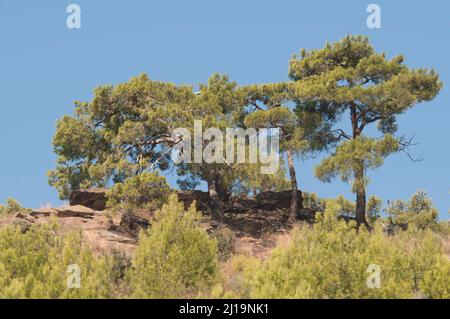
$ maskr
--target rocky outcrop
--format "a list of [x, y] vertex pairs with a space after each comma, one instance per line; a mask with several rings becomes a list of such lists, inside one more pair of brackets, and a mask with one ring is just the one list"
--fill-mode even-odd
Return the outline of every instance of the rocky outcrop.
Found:
[[97, 188], [95, 189], [78, 190], [71, 193], [70, 198], [70, 205], [73, 206], [79, 205], [87, 207], [97, 211], [102, 211], [106, 209], [106, 203], [107, 199], [106, 196], [107, 188]]
[[126, 212], [122, 214], [120, 222], [120, 227], [126, 231], [132, 236], [136, 237], [141, 229], [147, 229], [150, 225], [153, 218], [153, 212]]
[[196, 204], [197, 209], [201, 210], [205, 210], [209, 208], [209, 204], [210, 200], [209, 194], [206, 192], [201, 191], [197, 190], [193, 190], [189, 191], [178, 191], [177, 194], [179, 200], [184, 203], [185, 209], [188, 209], [195, 200]]
[[[290, 206], [291, 196], [291, 191], [284, 191], [280, 192], [264, 192], [259, 194], [255, 197], [250, 197], [243, 195], [230, 198], [227, 202], [223, 203], [225, 218], [224, 222], [228, 224], [239, 234], [252, 234], [252, 236], [260, 236], [265, 233], [277, 232], [280, 229], [288, 226], [288, 211]], [[119, 226], [133, 236], [136, 237], [140, 229], [145, 229], [151, 224], [153, 217], [153, 212], [126, 212], [122, 214]], [[82, 190], [74, 192], [71, 197], [71, 205], [90, 205], [86, 207], [104, 208], [106, 205], [106, 195], [107, 189], [93, 189], [91, 190]], [[209, 216], [211, 209], [210, 205], [211, 201], [208, 193], [197, 190], [191, 191], [178, 191], [177, 195], [180, 201], [183, 202], [185, 209], [189, 208], [194, 201], [198, 210], [201, 210], [205, 216]], [[315, 212], [311, 210], [304, 208], [300, 205], [298, 217], [301, 221], [313, 222], [315, 218]], [[301, 202], [302, 196], [302, 192], [298, 190], [298, 197]], [[49, 212], [36, 212], [40, 214]]]
[[79, 205], [73, 206], [65, 206], [58, 208], [44, 208], [33, 210], [30, 214], [30, 216], [35, 217], [48, 217], [52, 215], [58, 217], [64, 218], [69, 217], [92, 218], [97, 214], [101, 214], [101, 213], [87, 207]]
[[[224, 203], [225, 212], [234, 213], [246, 212], [250, 209], [262, 210], [266, 211], [280, 209], [289, 209], [291, 198], [291, 191], [284, 191], [280, 192], [264, 192], [260, 193], [254, 197], [242, 196], [232, 197], [228, 202]], [[106, 195], [107, 189], [103, 188], [94, 189], [74, 191], [70, 197], [70, 205], [73, 206], [79, 205], [87, 207], [97, 211], [101, 211], [105, 209], [107, 200]], [[180, 201], [184, 203], [185, 208], [188, 209], [195, 200], [197, 209], [204, 211], [209, 209], [210, 198], [207, 192], [196, 190], [190, 191], [178, 191], [177, 194]], [[301, 202], [302, 196], [302, 192], [298, 190], [298, 197]]]
[[[106, 209], [106, 205], [107, 199], [106, 194], [109, 189], [103, 188], [97, 188], [93, 189], [78, 190], [73, 192], [70, 196], [70, 205], [73, 206], [79, 205], [87, 207], [97, 211], [102, 211]], [[209, 196], [208, 193], [196, 190], [191, 191], [179, 191], [177, 194], [180, 201], [184, 203], [186, 210], [195, 200], [197, 204], [197, 208], [202, 210], [207, 208], [209, 200]]]
[[51, 216], [52, 215], [56, 215], [57, 213], [56, 209], [52, 208], [39, 208], [41, 209], [36, 209], [32, 211], [29, 215], [36, 218], [40, 216], [45, 217]]
[[65, 218], [68, 217], [91, 218], [92, 218], [96, 215], [102, 214], [90, 208], [80, 205], [76, 205], [74, 206], [65, 206], [61, 208], [55, 208], [56, 212], [57, 210], [56, 216]]
[[[262, 210], [267, 211], [281, 209], [289, 209], [291, 201], [291, 191], [284, 191], [280, 192], [263, 192], [256, 195], [256, 197], [240, 196], [236, 197], [232, 197], [228, 204], [227, 212], [239, 213], [248, 211], [250, 209]], [[298, 191], [298, 196], [300, 203], [302, 200], [302, 191]]]
[[109, 253], [120, 252], [127, 256], [131, 257], [136, 246], [136, 238], [123, 229], [120, 225], [122, 216], [119, 214], [110, 217], [103, 212], [96, 211], [80, 205], [57, 208], [45, 208], [33, 210], [30, 214], [23, 214], [19, 213], [14, 215], [4, 216], [0, 218], [0, 227], [8, 225], [19, 227], [22, 232], [28, 231], [32, 225], [46, 224], [54, 220], [58, 225], [58, 233], [62, 235], [76, 231], [81, 231], [83, 241], [90, 246], [96, 252], [105, 252]]
[[[63, 234], [78, 230], [82, 232], [83, 240], [96, 251], [121, 252], [127, 255], [132, 255], [137, 243], [137, 236], [140, 230], [150, 227], [154, 217], [154, 212], [127, 212], [117, 213], [112, 216], [105, 211], [107, 189], [76, 190], [70, 197], [70, 205], [59, 207], [51, 207], [32, 210], [30, 214], [18, 214], [0, 218], [0, 225], [14, 225], [19, 227], [22, 232], [28, 231], [33, 224], [47, 223], [51, 220], [55, 220], [59, 225], [59, 232]], [[275, 245], [274, 238], [282, 238], [288, 233], [291, 226], [289, 222], [289, 211], [291, 196], [291, 191], [259, 193], [256, 197], [241, 196], [233, 197], [223, 203], [224, 213], [223, 223], [219, 223], [211, 218], [210, 198], [208, 193], [200, 191], [178, 191], [178, 197], [186, 209], [190, 207], [192, 203], [196, 202], [196, 207], [204, 213], [202, 227], [210, 233], [214, 233], [224, 225], [234, 233], [237, 238], [237, 247], [243, 251], [248, 251], [255, 256], [264, 256], [269, 249]], [[298, 218], [313, 223], [315, 216], [315, 212], [301, 207]], [[298, 197], [302, 199], [302, 194], [299, 190]]]

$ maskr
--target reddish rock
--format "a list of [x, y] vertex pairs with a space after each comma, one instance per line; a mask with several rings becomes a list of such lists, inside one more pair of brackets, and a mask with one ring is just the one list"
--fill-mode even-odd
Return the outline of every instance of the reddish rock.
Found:
[[88, 218], [92, 218], [96, 215], [101, 214], [90, 208], [84, 206], [78, 205], [74, 205], [76, 206], [66, 206], [59, 208], [55, 208], [57, 218], [58, 217], [71, 217]]
[[40, 208], [42, 209], [37, 209], [32, 211], [29, 215], [33, 217], [41, 217], [39, 216], [47, 217], [51, 215], [54, 215], [58, 212], [53, 208]]
[[[291, 202], [291, 195], [292, 193], [289, 189], [288, 191], [274, 192], [264, 192], [257, 194], [256, 198], [257, 204], [261, 209], [269, 210], [274, 209], [289, 209]], [[297, 194], [300, 205], [300, 209], [302, 206], [301, 204], [302, 200], [302, 192], [298, 190]]]
[[107, 200], [106, 196], [107, 188], [95, 188], [97, 189], [78, 190], [73, 192], [70, 196], [70, 205], [72, 206], [81, 205], [92, 209], [97, 211], [101, 211], [105, 210], [106, 206], [106, 202]]

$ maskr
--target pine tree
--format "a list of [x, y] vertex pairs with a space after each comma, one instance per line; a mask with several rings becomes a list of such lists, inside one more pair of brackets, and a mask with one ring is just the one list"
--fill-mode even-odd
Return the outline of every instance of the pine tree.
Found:
[[268, 110], [259, 110], [247, 116], [245, 122], [247, 126], [261, 128], [259, 127], [274, 128], [279, 129], [281, 141], [280, 149], [286, 152], [288, 166], [290, 177], [292, 194], [291, 192], [290, 221], [293, 222], [296, 220], [298, 211], [300, 205], [298, 195], [298, 185], [293, 158], [293, 152], [300, 149], [306, 145], [301, 138], [302, 133], [301, 129], [295, 126], [295, 115], [288, 107], [276, 107]]
[[[389, 61], [384, 54], [378, 54], [365, 36], [348, 36], [335, 44], [327, 44], [323, 49], [310, 51], [302, 50], [299, 56], [295, 56], [290, 62], [290, 78], [295, 81], [293, 91], [298, 101], [305, 101], [312, 114], [322, 114], [322, 119], [326, 121], [329, 127], [334, 126], [333, 132], [338, 145], [331, 156], [325, 159], [316, 168], [316, 175], [319, 179], [329, 182], [338, 175], [345, 182], [351, 182], [353, 191], [356, 195], [356, 219], [358, 223], [368, 225], [366, 217], [366, 200], [367, 170], [379, 167], [387, 155], [407, 149], [411, 141], [394, 135], [397, 130], [396, 117], [419, 103], [432, 100], [439, 92], [442, 85], [436, 72], [425, 69], [411, 69], [403, 64], [404, 56], [396, 56]], [[365, 133], [370, 125], [376, 123], [382, 137], [368, 137]], [[348, 115], [350, 131], [346, 131], [347, 127], [343, 121]]]
[[287, 105], [296, 98], [292, 93], [292, 83], [288, 82], [280, 82], [271, 84], [255, 85], [242, 88], [247, 97], [247, 105], [253, 107], [253, 111], [245, 117], [245, 125], [248, 127], [263, 128], [269, 128], [278, 130], [280, 139], [280, 150], [286, 154], [291, 187], [290, 221], [294, 222], [297, 217], [298, 211], [302, 204], [302, 200], [298, 195], [298, 183], [297, 176], [294, 164], [294, 155], [297, 154], [305, 155], [323, 147], [324, 143], [320, 142], [316, 137], [314, 142], [310, 135], [318, 136], [320, 129], [320, 118], [310, 116], [313, 114], [301, 114]]
[[170, 167], [170, 149], [181, 141], [171, 135], [175, 128], [187, 126], [191, 122], [195, 113], [193, 102], [195, 96], [190, 86], [182, 86], [150, 80], [147, 75], [142, 75], [116, 86], [102, 86], [95, 89], [93, 100], [89, 102], [76, 102], [75, 112], [73, 116], [65, 116], [58, 121], [56, 133], [53, 140], [54, 150], [58, 156], [56, 169], [49, 172], [49, 183], [58, 189], [61, 199], [66, 199], [74, 189], [108, 186], [112, 183], [120, 183], [145, 171], [152, 171], [156, 169], [165, 170]]

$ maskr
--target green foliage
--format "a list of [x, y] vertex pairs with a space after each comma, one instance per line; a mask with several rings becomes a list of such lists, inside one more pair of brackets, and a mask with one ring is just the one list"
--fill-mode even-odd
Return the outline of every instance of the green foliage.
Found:
[[27, 208], [23, 208], [20, 204], [19, 202], [12, 198], [8, 198], [6, 206], [2, 205], [0, 205], [0, 216], [6, 216], [19, 213], [23, 214], [27, 214], [32, 211], [31, 210]]
[[450, 299], [450, 264], [447, 257], [443, 257], [437, 261], [436, 267], [429, 271], [425, 273], [424, 277], [420, 285], [421, 290], [426, 297], [433, 299]]
[[[49, 224], [41, 226], [33, 226], [23, 234], [20, 228], [4, 227], [0, 229], [0, 298], [108, 298], [112, 296], [111, 261], [106, 257], [93, 255], [88, 248], [81, 243], [81, 236], [78, 232], [62, 237], [56, 235], [56, 226]], [[73, 264], [79, 265], [81, 272], [80, 288], [68, 288], [68, 266]]]
[[192, 122], [193, 114], [198, 114], [193, 103], [195, 97], [191, 87], [180, 86], [151, 80], [144, 74], [116, 86], [102, 86], [95, 89], [93, 100], [89, 102], [76, 102], [75, 115], [66, 116], [59, 120], [53, 142], [55, 152], [58, 156], [56, 169], [49, 172], [49, 183], [57, 188], [62, 199], [66, 199], [72, 190], [83, 188], [100, 187], [113, 183], [122, 182], [127, 178], [135, 176], [152, 167], [164, 170], [169, 166], [169, 154], [165, 152], [165, 146], [174, 142], [171, 136], [172, 130]]
[[302, 192], [303, 202], [303, 207], [306, 208], [311, 209], [315, 211], [324, 211], [326, 201], [318, 196], [316, 193], [308, 192], [304, 191]]
[[339, 174], [343, 182], [353, 182], [353, 191], [355, 192], [363, 187], [367, 185], [368, 179], [354, 179], [354, 171], [360, 167], [367, 169], [373, 169], [377, 168], [383, 164], [383, 158], [389, 154], [399, 150], [399, 142], [391, 135], [385, 135], [383, 139], [372, 139], [361, 136], [351, 140], [342, 142], [336, 149], [333, 155], [325, 159], [316, 167], [315, 172], [316, 177], [323, 181], [329, 182]]
[[218, 248], [218, 252], [219, 260], [223, 261], [228, 259], [234, 253], [236, 241], [236, 235], [232, 230], [227, 227], [220, 227], [212, 233], [212, 237], [216, 240]]
[[122, 183], [115, 184], [107, 193], [108, 202], [107, 203], [107, 207], [113, 210], [118, 210], [125, 211], [129, 210], [134, 211], [153, 211], [162, 207], [162, 205], [166, 202], [171, 191], [164, 177], [148, 172], [143, 172], [145, 173], [127, 179]]
[[390, 223], [394, 227], [401, 227], [403, 228], [413, 226], [422, 229], [434, 229], [437, 227], [438, 215], [439, 215], [438, 211], [434, 206], [432, 200], [428, 197], [426, 192], [422, 191], [419, 191], [413, 195], [409, 201], [397, 200], [389, 203], [389, 205], [386, 210]]
[[[365, 36], [349, 36], [333, 44], [328, 44], [322, 49], [309, 51], [303, 50], [291, 60], [289, 74], [294, 83], [292, 90], [297, 100], [297, 113], [306, 118], [320, 116], [318, 132], [326, 137], [331, 133], [335, 138], [323, 138], [333, 145], [338, 142], [336, 150], [317, 167], [315, 173], [320, 180], [328, 182], [338, 176], [345, 182], [352, 183], [352, 189], [357, 195], [357, 223], [366, 223], [365, 209], [366, 203], [365, 188], [368, 182], [366, 174], [368, 169], [375, 169], [382, 165], [385, 157], [397, 151], [406, 151], [411, 143], [393, 135], [397, 130], [396, 117], [419, 103], [432, 100], [439, 92], [443, 85], [438, 76], [433, 70], [419, 69], [411, 69], [404, 65], [402, 56], [397, 56], [389, 61], [384, 54], [377, 53]], [[383, 136], [374, 138], [364, 134], [365, 129], [374, 123]], [[350, 118], [350, 123], [341, 126], [343, 116]], [[351, 131], [345, 131], [350, 127]]]
[[283, 191], [290, 188], [290, 182], [286, 177], [286, 173], [282, 164], [283, 160], [280, 156], [280, 166], [275, 174], [261, 174], [261, 163], [236, 165], [234, 166], [237, 180], [239, 181], [238, 185], [232, 190], [237, 194], [247, 194], [251, 192], [255, 195], [261, 192], [274, 191]]
[[[445, 277], [450, 262], [443, 258], [439, 240], [429, 231], [411, 230], [389, 237], [378, 227], [371, 233], [362, 229], [357, 232], [353, 223], [347, 223], [336, 218], [341, 208], [336, 201], [328, 201], [325, 213], [319, 217], [318, 223], [311, 228], [305, 227], [294, 231], [292, 241], [288, 247], [281, 247], [274, 250], [268, 260], [261, 265], [248, 279], [247, 286], [251, 287], [250, 297], [261, 298], [408, 298], [420, 296], [444, 296], [448, 291], [448, 277]], [[367, 284], [369, 265], [379, 265], [381, 272], [381, 288], [370, 289]], [[430, 277], [435, 278], [435, 282], [431, 282]], [[436, 277], [432, 276], [436, 273], [440, 274]]]
[[372, 224], [377, 221], [381, 219], [382, 209], [382, 199], [379, 198], [375, 196], [370, 196], [367, 205], [366, 212], [367, 210], [368, 221]]
[[[297, 125], [296, 115], [290, 108], [280, 105], [285, 98], [282, 94], [282, 100], [279, 101], [280, 104], [273, 104], [279, 95], [276, 89], [270, 87], [260, 99], [269, 104], [266, 111], [257, 106], [257, 110], [247, 116], [244, 122], [247, 127], [276, 129], [280, 139], [280, 149], [286, 152], [292, 190], [295, 194], [298, 188], [298, 184], [293, 159], [293, 153], [297, 154], [306, 153], [308, 149], [308, 143], [305, 137], [305, 132], [302, 127]], [[295, 221], [297, 216], [299, 204], [298, 198], [293, 196], [291, 201], [290, 220]], [[277, 85], [272, 85], [276, 88], [285, 86], [282, 84]], [[258, 105], [256, 100], [252, 104]], [[269, 87], [263, 85], [262, 88]]]
[[446, 236], [450, 236], [450, 221], [446, 220], [442, 221], [437, 222], [436, 226], [433, 228], [436, 233], [441, 234]]
[[200, 227], [199, 223], [201, 216], [192, 205], [188, 211], [184, 211], [183, 204], [178, 202], [176, 195], [171, 195], [168, 204], [164, 205], [162, 209], [156, 213], [155, 221], [147, 232], [142, 232], [139, 239], [139, 244], [134, 255], [133, 268], [129, 274], [131, 289], [135, 298], [171, 298], [194, 297], [209, 287], [215, 281], [218, 267], [217, 260], [217, 243]]
[[[318, 212], [324, 212], [327, 200], [321, 198], [315, 193], [303, 192], [303, 207], [311, 209]], [[366, 208], [368, 217], [371, 224], [380, 219], [382, 211], [382, 200], [375, 196], [370, 196]], [[354, 202], [347, 200], [344, 196], [340, 195], [335, 199], [339, 206], [339, 216], [344, 216], [352, 218], [356, 217], [355, 216], [356, 205]]]
[[[203, 130], [214, 128], [220, 130], [223, 136], [226, 136], [226, 129], [242, 127], [244, 113], [244, 100], [243, 93], [239, 91], [237, 83], [229, 80], [228, 76], [224, 75], [214, 74], [208, 80], [207, 84], [201, 84], [197, 95], [193, 103], [196, 110], [192, 113], [192, 118], [201, 121]], [[226, 164], [225, 157], [226, 146], [223, 154], [214, 151], [214, 158], [218, 159], [216, 163], [184, 163], [177, 166], [177, 173], [180, 178], [177, 182], [184, 189], [191, 189], [198, 185], [200, 180], [206, 181], [210, 194], [214, 199], [227, 200], [235, 189], [241, 187], [241, 177], [237, 171], [238, 164]], [[203, 149], [213, 141], [204, 141], [199, 145]], [[181, 127], [192, 128], [192, 121], [184, 123]]]
[[[450, 264], [434, 231], [441, 236], [450, 233], [448, 223], [437, 223], [438, 212], [424, 192], [418, 192], [408, 201], [393, 201], [386, 209], [388, 226], [383, 229], [382, 200], [372, 196], [366, 201], [367, 171], [379, 168], [390, 154], [407, 150], [412, 143], [396, 135], [398, 128], [397, 117], [416, 105], [435, 98], [443, 86], [434, 70], [407, 68], [401, 55], [388, 60], [385, 54], [377, 53], [366, 37], [349, 36], [320, 50], [302, 51], [290, 61], [289, 74], [291, 81], [240, 87], [225, 75], [214, 74], [195, 94], [192, 87], [150, 80], [145, 74], [115, 86], [107, 85], [96, 88], [91, 102], [76, 102], [74, 115], [64, 117], [58, 121], [53, 143], [58, 158], [55, 170], [49, 172], [49, 183], [58, 189], [61, 198], [65, 200], [74, 189], [113, 186], [108, 193], [108, 208], [114, 211], [157, 211], [151, 227], [141, 234], [132, 264], [124, 255], [95, 256], [81, 242], [80, 234], [58, 237], [54, 226], [8, 227], [0, 229], [0, 297], [15, 298], [88, 298], [117, 296], [117, 284], [123, 285], [124, 295], [140, 298], [173, 298], [211, 296], [224, 298], [371, 298], [450, 297]], [[201, 215], [192, 206], [187, 212], [172, 193], [164, 178], [150, 172], [167, 170], [175, 164], [181, 189], [193, 189], [205, 180], [214, 207], [211, 212], [223, 210], [223, 203], [231, 194], [254, 193], [298, 188], [292, 155], [310, 156], [324, 150], [331, 150], [331, 154], [315, 167], [315, 176], [327, 183], [338, 177], [351, 185], [356, 197], [355, 203], [341, 196], [334, 200], [321, 199], [314, 193], [303, 193], [303, 207], [318, 211], [317, 224], [294, 229], [290, 245], [276, 248], [266, 261], [233, 255], [236, 238], [231, 230], [222, 227], [210, 236], [200, 226]], [[271, 175], [260, 174], [261, 164], [230, 164], [218, 153], [219, 163], [171, 163], [170, 152], [180, 141], [171, 134], [175, 129], [183, 127], [193, 131], [195, 119], [201, 121], [203, 129], [216, 128], [225, 134], [226, 128], [271, 128], [279, 131], [281, 151], [287, 154], [290, 182], [283, 167]], [[69, 264], [78, 264], [82, 271], [82, 288], [68, 290], [66, 269]], [[367, 287], [368, 265], [378, 265], [381, 270], [381, 286], [377, 290]], [[0, 215], [30, 212], [10, 198], [6, 206], [0, 206]], [[357, 229], [354, 222], [347, 221], [356, 217], [357, 224], [371, 225], [374, 230]], [[373, 125], [381, 135], [371, 136], [366, 129]], [[297, 214], [296, 205], [291, 205], [291, 217]], [[222, 277], [218, 278], [219, 259], [222, 263]], [[250, 143], [246, 138], [244, 142], [248, 154]], [[203, 141], [202, 148], [212, 141]]]

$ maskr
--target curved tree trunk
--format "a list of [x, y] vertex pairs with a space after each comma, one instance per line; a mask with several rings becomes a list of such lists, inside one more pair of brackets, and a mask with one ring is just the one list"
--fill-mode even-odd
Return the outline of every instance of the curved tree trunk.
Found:
[[289, 220], [290, 222], [294, 222], [297, 220], [297, 216], [299, 207], [298, 188], [297, 180], [293, 160], [292, 151], [289, 149], [286, 150], [287, 155], [289, 172], [290, 173], [291, 187], [291, 196], [290, 215]]

